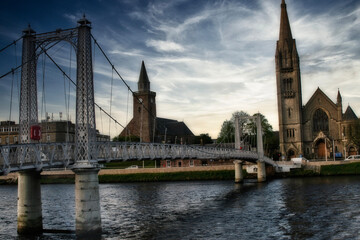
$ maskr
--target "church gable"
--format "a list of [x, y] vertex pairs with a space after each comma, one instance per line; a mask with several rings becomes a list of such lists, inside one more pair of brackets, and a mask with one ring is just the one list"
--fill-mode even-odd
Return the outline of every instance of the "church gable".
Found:
[[311, 120], [311, 119], [313, 115], [317, 109], [321, 109], [328, 114], [330, 119], [334, 119], [339, 121], [337, 112], [337, 105], [319, 88], [318, 88], [304, 107], [303, 112], [303, 118], [304, 122]]
[[343, 119], [344, 121], [348, 121], [357, 120], [358, 118], [350, 106], [348, 106], [344, 114], [343, 115]]

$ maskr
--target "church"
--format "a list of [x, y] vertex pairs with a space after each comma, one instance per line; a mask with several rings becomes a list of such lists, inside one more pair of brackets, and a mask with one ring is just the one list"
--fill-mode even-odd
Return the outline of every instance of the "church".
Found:
[[191, 144], [194, 140], [194, 135], [184, 122], [180, 122], [176, 120], [157, 117], [156, 110], [156, 93], [150, 90], [150, 81], [145, 66], [144, 61], [142, 61], [140, 73], [138, 81], [138, 91], [133, 93], [133, 118], [120, 134], [121, 137], [126, 137], [135, 136], [139, 138], [141, 142], [159, 142], [175, 144]]
[[357, 154], [359, 150], [348, 138], [349, 133], [351, 133], [352, 125], [359, 119], [349, 105], [343, 112], [342, 98], [339, 89], [337, 95], [336, 102], [334, 102], [318, 87], [307, 103], [303, 106], [302, 99], [301, 84], [300, 63], [295, 40], [292, 36], [285, 0], [282, 0], [281, 7], [281, 13], [279, 39], [277, 43], [275, 56], [277, 96], [279, 123], [280, 153], [288, 159], [295, 157], [303, 156], [308, 159], [324, 159], [343, 158], [349, 155]]

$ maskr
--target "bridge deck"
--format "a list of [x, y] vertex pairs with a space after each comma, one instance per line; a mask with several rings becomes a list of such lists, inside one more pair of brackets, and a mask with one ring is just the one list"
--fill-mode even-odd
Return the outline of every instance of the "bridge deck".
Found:
[[[135, 160], [139, 160], [180, 159], [236, 159], [254, 162], [258, 161], [258, 155], [256, 152], [239, 150], [226, 148], [221, 148], [187, 145], [160, 144], [152, 143], [133, 143], [111, 142], [97, 142], [96, 147], [96, 151], [98, 162], [122, 161]], [[23, 170], [32, 169], [54, 168], [71, 167], [75, 162], [75, 143], [38, 143], [34, 144], [25, 144], [0, 146], [0, 175]], [[264, 157], [264, 161], [269, 164], [274, 166], [276, 165], [270, 158]]]

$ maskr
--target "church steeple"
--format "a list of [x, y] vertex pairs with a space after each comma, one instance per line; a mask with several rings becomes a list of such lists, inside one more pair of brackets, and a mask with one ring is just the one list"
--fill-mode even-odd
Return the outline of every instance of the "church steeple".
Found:
[[280, 28], [279, 35], [279, 39], [277, 43], [276, 55], [277, 59], [277, 67], [281, 69], [299, 68], [299, 59], [296, 47], [296, 43], [295, 39], [293, 39], [289, 20], [285, 0], [282, 0], [281, 7]]
[[[279, 37], [279, 41], [291, 41], [293, 40], [291, 30], [287, 12], [285, 0], [282, 0], [281, 9], [280, 29]], [[292, 45], [291, 43], [290, 46]]]
[[280, 150], [282, 154], [289, 157], [303, 154], [302, 133], [302, 100], [301, 87], [300, 66], [300, 62], [296, 46], [296, 42], [293, 38], [287, 11], [285, 0], [282, 0], [281, 5], [279, 40], [277, 41], [275, 58], [276, 66], [277, 96], [278, 102], [279, 122], [280, 144]]
[[146, 92], [150, 91], [150, 83], [145, 66], [144, 61], [142, 61], [142, 63], [139, 77], [138, 84], [138, 91], [141, 92]]

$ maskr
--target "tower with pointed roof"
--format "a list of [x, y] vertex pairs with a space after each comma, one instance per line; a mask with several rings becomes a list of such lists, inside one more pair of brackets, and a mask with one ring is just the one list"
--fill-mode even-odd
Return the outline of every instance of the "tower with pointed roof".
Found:
[[152, 142], [154, 137], [156, 118], [156, 103], [155, 99], [156, 97], [156, 93], [150, 90], [150, 83], [144, 62], [143, 60], [142, 62], [138, 82], [138, 91], [133, 93], [133, 118], [125, 128], [120, 135], [124, 137], [135, 136], [140, 137], [140, 141], [145, 142]]
[[301, 155], [303, 151], [302, 138], [302, 99], [301, 88], [300, 67], [300, 63], [295, 40], [292, 36], [285, 0], [282, 0], [281, 7], [281, 14], [279, 39], [277, 43], [275, 56], [276, 68], [277, 98], [278, 104], [280, 143], [280, 151], [283, 155], [292, 156]]
[[194, 135], [184, 122], [179, 122], [176, 120], [157, 117], [156, 108], [156, 92], [151, 91], [149, 78], [145, 66], [144, 61], [142, 61], [138, 82], [138, 91], [133, 93], [133, 118], [123, 130], [120, 134], [121, 140], [132, 141], [135, 139], [129, 137], [139, 137], [141, 142], [152, 142], [181, 143], [185, 144], [192, 143], [194, 139]]

